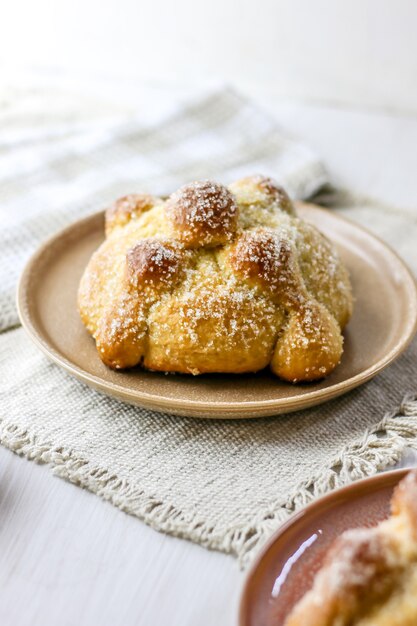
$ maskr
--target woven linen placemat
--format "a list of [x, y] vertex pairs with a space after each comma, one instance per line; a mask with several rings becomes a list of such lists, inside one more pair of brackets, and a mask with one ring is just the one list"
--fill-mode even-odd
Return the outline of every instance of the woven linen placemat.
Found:
[[[28, 459], [49, 464], [55, 474], [88, 489], [154, 528], [236, 556], [244, 566], [264, 541], [292, 512], [321, 494], [354, 479], [372, 474], [397, 461], [406, 446], [417, 447], [417, 341], [413, 342], [406, 353], [373, 381], [332, 402], [303, 412], [252, 421], [196, 420], [165, 415], [126, 405], [89, 389], [46, 359], [29, 340], [18, 324], [12, 294], [20, 265], [40, 239], [55, 228], [94, 208], [106, 198], [126, 191], [126, 180], [116, 174], [126, 170], [129, 186], [137, 180], [134, 189], [145, 186], [146, 174], [142, 178], [140, 161], [149, 159], [132, 154], [142, 147], [139, 130], [130, 150], [131, 135], [137, 122], [130, 122], [124, 129], [123, 141], [119, 144], [119, 128], [107, 132], [106, 146], [97, 151], [97, 139], [78, 134], [65, 154], [42, 144], [48, 156], [42, 167], [26, 172], [31, 184], [22, 189], [13, 175], [0, 197], [4, 208], [8, 199], [15, 209], [0, 236], [0, 293], [2, 332], [0, 336], [0, 442]], [[327, 176], [314, 154], [295, 143], [283, 140], [271, 121], [235, 95], [227, 91], [177, 113], [143, 140], [159, 147], [148, 151], [161, 171], [174, 157], [169, 137], [176, 143], [188, 127], [194, 128], [193, 150], [179, 150], [179, 154], [202, 153], [206, 144], [217, 144], [216, 161], [223, 141], [235, 143], [226, 160], [234, 164], [232, 175], [275, 169], [276, 176], [293, 182], [292, 192], [302, 198], [321, 187]], [[401, 253], [417, 273], [417, 221], [411, 216], [361, 200], [356, 202], [346, 196], [337, 209], [356, 220], [377, 230]], [[274, 150], [262, 157], [263, 130], [274, 137]], [[216, 165], [208, 159], [208, 175], [216, 175]], [[36, 144], [24, 146], [27, 153], [37, 153]], [[184, 165], [184, 172], [168, 175], [177, 180], [188, 171]], [[100, 168], [104, 169], [105, 190], [101, 184]], [[171, 131], [172, 121], [183, 130]], [[81, 202], [84, 194], [89, 200], [86, 206]], [[200, 106], [204, 123], [198, 122]], [[117, 183], [107, 186], [112, 176]], [[250, 159], [257, 154], [256, 166]]]

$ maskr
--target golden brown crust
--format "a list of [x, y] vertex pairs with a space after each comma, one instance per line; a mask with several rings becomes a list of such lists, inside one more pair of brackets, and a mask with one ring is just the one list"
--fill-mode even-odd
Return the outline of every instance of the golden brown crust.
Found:
[[148, 238], [140, 241], [127, 251], [127, 270], [129, 278], [131, 284], [140, 287], [150, 284], [156, 287], [160, 285], [173, 285], [180, 271], [182, 258], [181, 250], [179, 246], [168, 242], [164, 242], [155, 238]]
[[293, 309], [289, 313], [288, 319], [277, 341], [271, 362], [271, 369], [279, 377], [293, 382], [317, 380], [330, 374], [339, 363], [343, 352], [343, 337], [336, 321], [327, 309], [316, 301], [310, 300]]
[[174, 231], [179, 240], [191, 247], [220, 245], [230, 241], [236, 231], [238, 215], [238, 208], [233, 196], [227, 188], [222, 185], [208, 181], [198, 181], [184, 186], [171, 195], [166, 205], [167, 216], [172, 223]]
[[296, 212], [292, 202], [284, 188], [275, 182], [272, 178], [258, 175], [243, 178], [230, 186], [231, 191], [238, 197], [240, 201], [249, 204], [256, 204], [264, 206], [265, 208], [270, 207], [284, 211], [289, 214], [295, 216]]
[[143, 359], [146, 350], [147, 334], [147, 308], [145, 303], [137, 299], [130, 291], [127, 285], [126, 290], [116, 303], [108, 308], [100, 319], [94, 334], [98, 352], [103, 362], [108, 366], [114, 369], [123, 369], [135, 366]]
[[327, 308], [334, 317], [342, 329], [346, 326], [352, 314], [353, 304], [352, 293], [348, 273], [343, 263], [340, 263], [338, 256], [329, 240], [325, 237], [313, 226], [297, 218], [296, 225], [298, 236], [296, 244], [298, 263], [307, 291], [314, 294], [316, 300]]
[[119, 199], [110, 206], [105, 213], [105, 226], [106, 236], [108, 236], [116, 226], [123, 226], [129, 222], [133, 217], [137, 217], [146, 211], [150, 210], [156, 203], [156, 199], [154, 196], [147, 194], [130, 194]]
[[392, 516], [374, 528], [347, 531], [337, 539], [326, 555], [322, 569], [317, 574], [312, 588], [293, 609], [284, 626], [385, 626], [398, 625], [414, 626], [417, 622], [417, 545], [415, 507], [417, 499], [417, 470], [413, 470], [396, 488], [392, 501]]
[[253, 177], [233, 184], [236, 195], [221, 185], [207, 181], [191, 183], [182, 188], [166, 201], [146, 195], [136, 195], [122, 198], [106, 213], [106, 240], [93, 255], [81, 280], [78, 299], [81, 318], [96, 342], [100, 357], [109, 366], [119, 369], [140, 364], [149, 369], [190, 373], [256, 371], [269, 365], [274, 373], [288, 381], [313, 380], [329, 374], [340, 360], [343, 342], [341, 331], [350, 316], [352, 300], [348, 275], [332, 246], [314, 229], [307, 226], [291, 213], [278, 186], [268, 179]]
[[314, 380], [328, 375], [340, 361], [343, 349], [343, 340], [338, 323], [327, 309], [317, 301], [311, 299], [306, 289], [297, 261], [295, 251], [289, 240], [271, 231], [262, 229], [243, 233], [232, 248], [230, 255], [230, 264], [236, 273], [269, 291], [273, 300], [285, 308], [287, 315], [287, 320], [278, 337], [271, 361], [271, 369], [277, 376], [293, 382]]
[[249, 279], [261, 285], [272, 292], [274, 296], [281, 302], [293, 302], [298, 296], [302, 297], [304, 290], [298, 270], [295, 266], [295, 261], [291, 243], [275, 232], [264, 229], [243, 232], [230, 251], [230, 263], [234, 271], [243, 278]]

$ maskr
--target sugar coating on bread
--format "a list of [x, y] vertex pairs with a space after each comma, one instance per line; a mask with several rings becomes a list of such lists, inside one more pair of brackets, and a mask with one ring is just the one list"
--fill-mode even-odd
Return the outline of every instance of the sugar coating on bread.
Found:
[[295, 210], [292, 202], [284, 188], [268, 177], [258, 175], [256, 176], [248, 176], [230, 185], [229, 189], [234, 192], [239, 196], [240, 203], [250, 206], [258, 205], [267, 209], [283, 211], [291, 215], [295, 215]]
[[181, 249], [175, 243], [167, 242], [156, 239], [148, 238], [140, 241], [128, 250], [126, 257], [127, 269], [130, 284], [139, 289], [151, 283], [155, 287], [159, 285], [169, 285], [173, 283], [181, 268], [182, 254]]
[[244, 231], [231, 249], [229, 260], [232, 267], [236, 274], [258, 284], [270, 293], [271, 298], [288, 306], [296, 301], [300, 304], [308, 299], [308, 295], [305, 289], [300, 273], [296, 264], [296, 254], [289, 238], [276, 232], [265, 229], [259, 229], [252, 231]]
[[285, 626], [415, 626], [417, 620], [417, 470], [413, 470], [403, 479], [395, 490], [391, 503], [391, 516], [373, 528], [354, 529], [345, 532], [336, 540], [327, 553], [321, 570], [317, 573], [312, 588], [297, 604], [287, 619]]
[[238, 209], [234, 197], [227, 188], [212, 181], [197, 181], [181, 187], [178, 191], [171, 195], [166, 204], [166, 211], [168, 219], [172, 224], [174, 236], [186, 245], [192, 247], [213, 246], [225, 243], [232, 239], [237, 227]]
[[154, 207], [158, 200], [153, 196], [149, 194], [130, 194], [119, 199], [111, 206], [106, 210], [106, 235], [109, 235], [112, 230], [117, 227], [126, 225], [130, 220], [138, 217], [144, 212]]
[[352, 297], [349, 276], [336, 250], [314, 227], [300, 220], [286, 192], [271, 179], [256, 176], [245, 178], [227, 187], [211, 181], [197, 181], [184, 186], [166, 200], [145, 194], [133, 194], [120, 199], [106, 211], [106, 239], [89, 261], [79, 286], [78, 303], [82, 320], [96, 341], [99, 354], [105, 365], [118, 369], [140, 365], [151, 370], [197, 374], [213, 372], [253, 372], [269, 366], [279, 377], [292, 382], [320, 379], [330, 373], [339, 363], [343, 349], [342, 331], [352, 313]]

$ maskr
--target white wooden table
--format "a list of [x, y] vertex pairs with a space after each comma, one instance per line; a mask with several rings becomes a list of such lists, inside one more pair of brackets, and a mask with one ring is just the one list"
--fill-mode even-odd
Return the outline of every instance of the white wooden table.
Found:
[[[7, 626], [88, 626], [92, 625], [131, 626], [231, 626], [237, 624], [237, 608], [243, 577], [234, 559], [158, 533], [91, 494], [52, 476], [47, 468], [19, 458], [7, 450], [0, 447], [0, 624]], [[395, 203], [417, 213], [417, 198], [415, 190], [415, 173], [417, 169], [417, 118], [398, 117], [339, 108], [277, 101], [265, 95], [261, 103], [273, 113], [281, 125], [291, 133], [302, 137], [322, 155], [336, 183]], [[406, 463], [416, 463], [417, 456], [409, 454]]]

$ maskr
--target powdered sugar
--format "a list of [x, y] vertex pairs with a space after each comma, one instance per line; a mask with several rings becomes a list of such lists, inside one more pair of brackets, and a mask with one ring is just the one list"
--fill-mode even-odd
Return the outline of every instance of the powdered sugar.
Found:
[[[340, 308], [345, 308], [340, 282], [350, 294], [347, 275], [340, 271], [341, 264], [330, 245], [293, 215], [279, 207], [276, 195], [266, 186], [260, 203], [258, 187], [252, 204], [246, 182], [244, 202], [221, 185], [207, 181], [188, 184], [171, 196], [162, 209], [160, 202], [112, 234], [93, 258], [84, 276], [80, 290], [80, 309], [88, 328], [96, 338], [102, 357], [106, 359], [106, 343], [111, 354], [117, 351], [117, 361], [107, 359], [114, 367], [123, 366], [123, 346], [133, 345], [137, 360], [150, 368], [197, 373], [203, 371], [251, 371], [265, 367], [278, 349], [282, 352], [282, 363], [291, 369], [291, 351], [297, 354], [298, 372], [278, 374], [290, 380], [307, 379], [324, 375], [340, 360], [341, 346], [340, 331], [334, 319], [329, 324], [328, 302], [336, 292]], [[310, 363], [309, 351], [312, 344], [318, 356], [318, 363]], [[173, 228], [167, 236], [167, 225], [171, 222]], [[129, 348], [129, 363], [135, 358]], [[274, 362], [274, 371], [279, 371], [278, 365]]]

